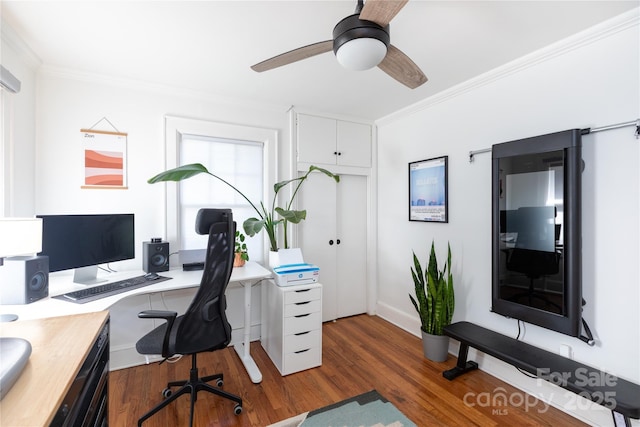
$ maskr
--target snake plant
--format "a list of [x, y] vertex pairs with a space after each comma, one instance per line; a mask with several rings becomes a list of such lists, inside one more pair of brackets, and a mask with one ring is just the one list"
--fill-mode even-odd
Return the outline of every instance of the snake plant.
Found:
[[409, 294], [411, 301], [420, 317], [422, 331], [434, 335], [443, 335], [443, 327], [451, 323], [455, 306], [453, 279], [451, 272], [451, 251], [449, 243], [447, 259], [443, 269], [439, 271], [434, 242], [432, 242], [427, 269], [423, 271], [417, 256], [413, 252], [413, 265], [411, 272], [413, 277], [416, 297]]

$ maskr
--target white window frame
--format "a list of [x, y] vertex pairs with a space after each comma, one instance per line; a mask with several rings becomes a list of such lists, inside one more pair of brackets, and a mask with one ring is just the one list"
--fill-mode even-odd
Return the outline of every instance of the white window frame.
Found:
[[[217, 138], [257, 142], [263, 144], [263, 181], [264, 185], [263, 192], [263, 201], [270, 201], [273, 197], [273, 188], [277, 180], [277, 149], [278, 131], [274, 129], [262, 128], [244, 125], [231, 124], [211, 121], [170, 116], [165, 116], [165, 166], [166, 170], [178, 167], [180, 163], [179, 155], [180, 149], [179, 145], [183, 135], [194, 135]], [[172, 251], [182, 249], [179, 247], [181, 240], [180, 232], [179, 203], [179, 185], [167, 184], [165, 196], [166, 216], [165, 220], [166, 236], [172, 247]], [[265, 233], [261, 231], [260, 236], [263, 242], [263, 259], [267, 259], [268, 249], [268, 240]], [[260, 201], [251, 200], [254, 204], [258, 205]]]
[[11, 151], [13, 142], [11, 132], [13, 123], [12, 110], [13, 112], [12, 99], [7, 94], [4, 89], [0, 89], [0, 182], [0, 216], [10, 216], [11, 212], [12, 189], [11, 180], [11, 166], [10, 159], [12, 158]]

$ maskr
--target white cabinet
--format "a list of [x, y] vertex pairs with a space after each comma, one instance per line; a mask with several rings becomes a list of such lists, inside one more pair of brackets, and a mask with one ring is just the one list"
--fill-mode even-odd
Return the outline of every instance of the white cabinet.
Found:
[[267, 280], [265, 292], [265, 305], [267, 309], [263, 314], [263, 335], [261, 339], [261, 344], [282, 375], [286, 375], [319, 366], [322, 362], [322, 285], [318, 284], [301, 285], [285, 287], [279, 287], [271, 280]]
[[367, 232], [368, 210], [368, 176], [340, 174], [340, 183], [336, 183], [322, 174], [310, 174], [308, 180], [302, 188], [298, 196], [299, 206], [307, 210], [307, 218], [298, 225], [298, 242], [306, 261], [320, 267], [319, 277], [323, 285], [323, 322], [367, 312]]
[[305, 163], [360, 167], [370, 167], [372, 152], [372, 130], [371, 125], [303, 114], [297, 114], [297, 134], [298, 162]]

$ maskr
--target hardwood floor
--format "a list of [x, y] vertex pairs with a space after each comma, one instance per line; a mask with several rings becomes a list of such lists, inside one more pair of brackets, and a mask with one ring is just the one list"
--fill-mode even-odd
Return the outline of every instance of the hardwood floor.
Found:
[[[479, 370], [450, 381], [442, 377], [442, 371], [455, 365], [455, 357], [450, 355], [445, 363], [430, 362], [423, 357], [420, 339], [376, 316], [361, 315], [323, 324], [323, 366], [282, 377], [258, 342], [251, 343], [251, 353], [263, 375], [262, 384], [252, 384], [233, 348], [199, 355], [200, 376], [221, 372], [225, 375], [224, 389], [243, 398], [243, 413], [237, 417], [233, 412], [234, 403], [206, 393], [200, 393], [195, 408], [194, 426], [263, 426], [375, 389], [419, 426], [584, 426], [582, 422], [542, 402], [528, 408], [520, 404], [522, 392]], [[153, 364], [111, 372], [109, 382], [109, 424], [113, 427], [137, 425], [137, 419], [162, 399], [161, 393], [168, 381], [188, 378], [191, 357], [185, 357], [175, 363]], [[182, 396], [177, 400], [145, 422], [144, 427], [188, 426], [189, 398]], [[502, 400], [493, 405], [477, 396], [492, 397], [504, 393], [514, 405], [502, 406]], [[518, 399], [509, 398], [517, 393]]]

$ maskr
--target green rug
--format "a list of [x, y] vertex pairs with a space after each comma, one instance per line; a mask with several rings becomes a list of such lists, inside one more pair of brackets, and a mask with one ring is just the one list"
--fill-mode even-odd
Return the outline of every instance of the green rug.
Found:
[[368, 392], [310, 412], [299, 415], [269, 426], [270, 427], [417, 427], [391, 403], [379, 394], [375, 389]]

